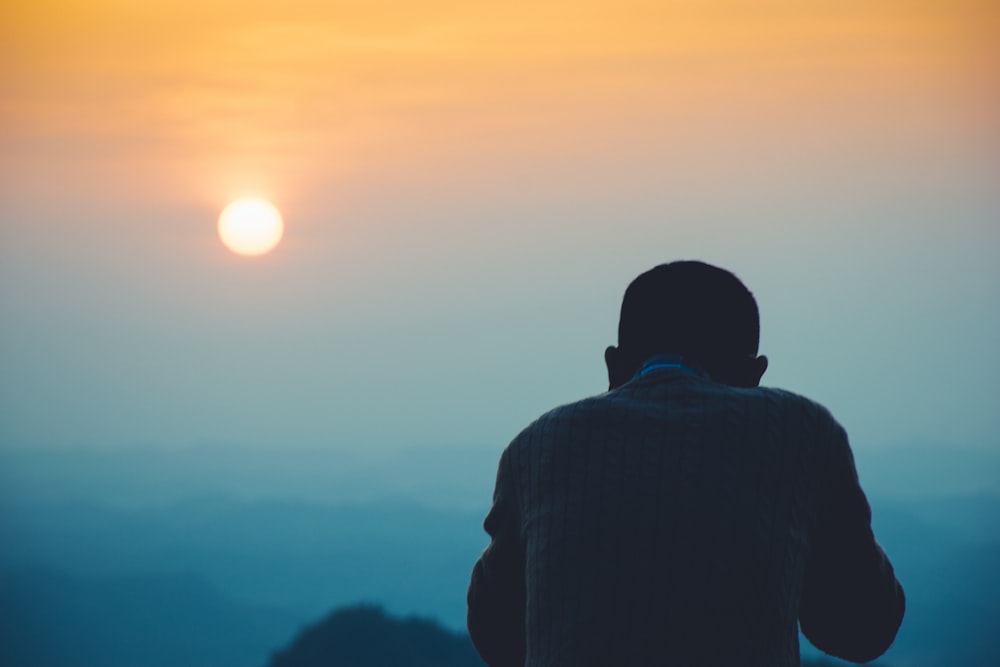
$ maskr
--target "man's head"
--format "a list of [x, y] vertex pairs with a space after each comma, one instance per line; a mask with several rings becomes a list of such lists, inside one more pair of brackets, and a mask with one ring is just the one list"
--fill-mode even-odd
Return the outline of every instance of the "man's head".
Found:
[[767, 366], [767, 357], [757, 356], [759, 340], [759, 314], [754, 297], [738, 278], [728, 271], [697, 261], [678, 261], [658, 266], [638, 276], [627, 288], [622, 303], [617, 346], [608, 347], [605, 354], [612, 389], [630, 380], [646, 360], [658, 354], [676, 354], [700, 366], [716, 381], [736, 386], [756, 387]]

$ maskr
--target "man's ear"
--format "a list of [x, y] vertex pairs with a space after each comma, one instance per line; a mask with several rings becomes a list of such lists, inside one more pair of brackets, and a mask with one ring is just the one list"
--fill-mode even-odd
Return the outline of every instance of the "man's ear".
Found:
[[610, 391], [624, 384], [630, 380], [632, 375], [625, 362], [623, 353], [616, 346], [608, 346], [605, 351], [605, 360], [608, 372], [609, 386]]
[[768, 367], [768, 357], [761, 355], [755, 358], [751, 363], [751, 368], [749, 373], [750, 377], [748, 379], [752, 381], [751, 387], [759, 386], [762, 375], [764, 374]]

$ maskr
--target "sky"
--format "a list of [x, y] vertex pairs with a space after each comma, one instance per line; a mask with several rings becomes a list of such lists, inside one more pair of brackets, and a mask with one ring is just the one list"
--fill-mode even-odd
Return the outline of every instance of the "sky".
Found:
[[[234, 446], [269, 449], [323, 447], [375, 454], [426, 444], [498, 449], [547, 409], [606, 389], [603, 348], [614, 343], [620, 297], [632, 277], [661, 262], [692, 258], [719, 264], [739, 274], [758, 298], [762, 319], [761, 351], [772, 361], [763, 383], [802, 393], [827, 405], [847, 429], [858, 452], [917, 445], [946, 461], [957, 448], [1000, 449], [1000, 40], [1000, 7], [988, 0], [824, 0], [401, 2], [175, 0], [171, 2], [16, 0], [0, 7], [0, 446], [10, 448]], [[229, 201], [247, 195], [269, 198], [285, 216], [285, 238], [273, 252], [254, 259], [231, 254], [216, 237], [217, 215]]]

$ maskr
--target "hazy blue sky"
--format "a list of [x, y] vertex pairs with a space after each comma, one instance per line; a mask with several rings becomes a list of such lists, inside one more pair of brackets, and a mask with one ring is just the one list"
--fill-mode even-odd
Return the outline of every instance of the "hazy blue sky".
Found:
[[[810, 12], [779, 2], [765, 3], [770, 15], [735, 2], [729, 14], [679, 2], [656, 10], [646, 3], [589, 4], [570, 22], [561, 3], [471, 11], [428, 2], [428, 12], [348, 12], [337, 2], [311, 19], [300, 11], [255, 9], [234, 19], [223, 3], [187, 3], [146, 13], [115, 2], [67, 13], [14, 7], [6, 24], [0, 118], [0, 441], [5, 446], [185, 446], [215, 443], [278, 448], [313, 444], [366, 452], [437, 443], [499, 448], [543, 410], [606, 388], [601, 351], [614, 340], [620, 294], [636, 274], [662, 261], [695, 257], [731, 268], [754, 290], [762, 310], [762, 350], [773, 362], [763, 383], [804, 393], [828, 405], [862, 449], [917, 443], [936, 448], [1000, 448], [1000, 98], [996, 11], [976, 3], [820, 3]], [[239, 192], [270, 197], [286, 216], [286, 237], [273, 253], [257, 259], [236, 257], [220, 246], [214, 226], [222, 205]]]

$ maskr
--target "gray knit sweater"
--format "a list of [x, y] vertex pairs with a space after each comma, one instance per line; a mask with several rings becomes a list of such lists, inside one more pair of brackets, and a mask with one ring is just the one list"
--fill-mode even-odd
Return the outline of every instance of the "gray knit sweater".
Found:
[[791, 667], [799, 665], [798, 624], [817, 648], [855, 662], [874, 659], [889, 647], [903, 618], [904, 595], [887, 558], [872, 536], [869, 506], [860, 487], [845, 432], [821, 405], [779, 389], [736, 389], [669, 368], [643, 375], [616, 390], [550, 411], [520, 433], [501, 455], [493, 505], [484, 525], [492, 540], [474, 567], [468, 594], [468, 627], [476, 648], [490, 666], [566, 667], [721, 666]]

